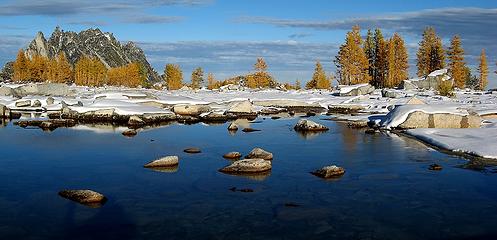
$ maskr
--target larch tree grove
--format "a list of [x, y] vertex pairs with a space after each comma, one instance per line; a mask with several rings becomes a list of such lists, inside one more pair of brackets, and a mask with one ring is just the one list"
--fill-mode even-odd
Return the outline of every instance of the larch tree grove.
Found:
[[183, 85], [182, 80], [183, 82], [183, 75], [179, 65], [173, 64], [166, 64], [166, 66], [164, 72], [165, 79], [167, 86], [168, 90], [176, 90], [180, 89]]
[[445, 54], [442, 43], [442, 39], [437, 35], [433, 27], [427, 27], [423, 33], [423, 37], [419, 44], [419, 48], [417, 54], [417, 75], [420, 77], [425, 77], [433, 71], [441, 69], [445, 67]]
[[482, 49], [481, 54], [479, 60], [479, 65], [478, 69], [479, 75], [479, 88], [480, 90], [484, 90], [488, 84], [488, 69], [487, 60], [486, 56], [485, 49]]
[[351, 84], [368, 83], [371, 78], [369, 74], [369, 61], [363, 48], [363, 41], [360, 34], [360, 30], [359, 26], [354, 26], [351, 31], [347, 33], [345, 43], [341, 45], [337, 57], [336, 55], [335, 63], [337, 67], [337, 75], [341, 84], [345, 84], [349, 85]]
[[387, 50], [388, 67], [386, 80], [383, 85], [385, 87], [396, 87], [404, 80], [408, 79], [408, 67], [409, 69], [408, 60], [408, 54], [405, 45], [404, 41], [400, 35], [395, 33], [388, 41], [388, 52]]
[[464, 59], [464, 51], [461, 45], [461, 41], [460, 36], [456, 35], [451, 39], [451, 43], [447, 53], [449, 61], [449, 71], [454, 81], [455, 86], [459, 88], [464, 88], [466, 83], [467, 77], [467, 70], [466, 65]]
[[90, 57], [86, 56], [82, 56], [75, 65], [74, 81], [77, 85], [90, 86], [101, 86], [107, 83], [107, 69], [103, 63], [97, 58]]

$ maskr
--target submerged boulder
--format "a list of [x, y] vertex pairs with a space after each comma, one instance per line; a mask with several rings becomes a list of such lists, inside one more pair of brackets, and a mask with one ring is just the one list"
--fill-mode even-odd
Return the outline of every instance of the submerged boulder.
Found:
[[220, 172], [229, 173], [235, 173], [233, 174], [240, 173], [253, 173], [266, 172], [272, 169], [271, 161], [266, 160], [262, 159], [245, 159], [243, 160], [236, 161], [229, 165], [219, 170]]
[[178, 156], [167, 156], [156, 160], [154, 160], [144, 165], [145, 168], [154, 168], [167, 167], [171, 167], [175, 166], [179, 164], [179, 160]]
[[192, 154], [201, 153], [201, 149], [193, 147], [189, 148], [183, 150], [185, 151], [183, 152]]
[[314, 122], [306, 119], [302, 119], [294, 126], [294, 130], [297, 131], [325, 131], [329, 130], [329, 128], [325, 126]]
[[273, 154], [270, 152], [263, 150], [265, 149], [259, 148], [255, 148], [244, 158], [249, 159], [257, 159], [272, 160], [273, 158]]
[[314, 175], [323, 178], [330, 178], [339, 177], [345, 174], [345, 169], [341, 167], [337, 167], [336, 165], [332, 165], [330, 166], [326, 166], [311, 173]]
[[58, 193], [61, 197], [83, 204], [87, 204], [102, 203], [106, 201], [106, 197], [102, 194], [94, 191], [92, 190], [63, 190]]
[[137, 131], [133, 129], [128, 129], [124, 131], [123, 130], [122, 135], [123, 135], [127, 137], [132, 137], [136, 135], [137, 135]]

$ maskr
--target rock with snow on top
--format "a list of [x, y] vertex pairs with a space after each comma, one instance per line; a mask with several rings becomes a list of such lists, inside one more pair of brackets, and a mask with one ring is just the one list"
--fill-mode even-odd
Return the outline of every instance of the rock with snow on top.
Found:
[[325, 126], [312, 121], [305, 119], [301, 119], [294, 127], [294, 129], [297, 131], [325, 131], [329, 130], [329, 128]]
[[313, 172], [312, 173], [312, 174], [322, 178], [333, 178], [342, 176], [345, 172], [345, 169], [341, 167], [337, 167], [336, 165], [332, 165], [330, 166], [326, 166]]
[[236, 123], [232, 122], [231, 122], [228, 127], [228, 130], [231, 131], [237, 131], [238, 129], [238, 125]]
[[239, 102], [232, 104], [228, 111], [226, 112], [237, 114], [250, 114], [254, 113], [254, 111], [252, 103], [250, 101], [246, 100], [246, 101]]

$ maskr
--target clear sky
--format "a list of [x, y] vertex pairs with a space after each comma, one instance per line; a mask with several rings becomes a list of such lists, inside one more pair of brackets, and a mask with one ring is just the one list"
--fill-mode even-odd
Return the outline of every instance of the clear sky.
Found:
[[434, 26], [446, 45], [455, 33], [462, 37], [468, 64], [476, 70], [476, 60], [482, 48], [486, 48], [491, 71], [490, 78], [492, 88], [497, 86], [497, 75], [493, 73], [497, 57], [497, 1], [487, 0], [474, 1], [440, 0], [396, 1], [378, 0], [346, 1], [316, 0], [312, 1], [282, 0], [137, 0], [125, 1], [99, 0], [74, 1], [52, 0], [1, 0], [0, 5], [0, 64], [13, 59], [18, 49], [26, 46], [39, 30], [48, 38], [55, 27], [59, 26], [66, 31], [80, 31], [91, 27], [114, 33], [120, 41], [134, 41], [143, 48], [149, 60], [159, 73], [167, 62], [181, 64], [187, 76], [194, 67], [199, 66], [221, 78], [250, 71], [256, 57], [265, 57], [271, 71], [279, 81], [309, 80], [315, 60], [321, 60], [328, 72], [334, 71], [333, 60], [338, 47], [342, 43], [345, 33], [357, 23], [362, 29], [381, 27], [387, 36], [398, 31], [406, 40], [409, 47], [412, 78], [415, 71], [414, 58], [420, 36], [425, 26]]

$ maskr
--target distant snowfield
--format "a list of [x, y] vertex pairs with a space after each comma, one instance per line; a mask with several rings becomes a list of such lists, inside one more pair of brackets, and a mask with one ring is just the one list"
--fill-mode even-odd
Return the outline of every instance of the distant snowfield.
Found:
[[[356, 105], [365, 107], [364, 115], [356, 116], [344, 115], [339, 118], [353, 121], [371, 119], [382, 119], [388, 129], [397, 126], [407, 119], [408, 114], [413, 112], [465, 114], [472, 112], [482, 115], [497, 114], [497, 93], [491, 93], [472, 91], [458, 91], [455, 98], [449, 98], [436, 95], [433, 91], [402, 91], [402, 97], [396, 98], [390, 98], [382, 97], [381, 91], [377, 90], [370, 95], [342, 97], [334, 96], [331, 91], [303, 90], [278, 91], [280, 90], [242, 91], [228, 90], [224, 91], [196, 90], [163, 91], [147, 89], [134, 89], [115, 87], [95, 88], [75, 86], [69, 87], [76, 93], [72, 97], [54, 97], [54, 104], [47, 104], [47, 96], [28, 96], [21, 99], [17, 99], [11, 96], [0, 96], [0, 103], [12, 109], [17, 109], [16, 102], [23, 100], [39, 100], [41, 104], [40, 110], [60, 111], [64, 104], [69, 104], [71, 109], [80, 113], [108, 109], [113, 109], [117, 114], [126, 115], [138, 115], [148, 113], [172, 113], [169, 108], [164, 107], [178, 104], [188, 104], [192, 105], [205, 104], [210, 106], [213, 112], [222, 112], [228, 109], [233, 102], [248, 100], [252, 102], [255, 110], [260, 110], [269, 106], [277, 105], [284, 106], [304, 106], [311, 107], [320, 106], [325, 108], [336, 105]], [[478, 129], [419, 129], [407, 130], [408, 134], [431, 144], [450, 151], [467, 153], [487, 158], [497, 159], [497, 124], [495, 119], [489, 119]], [[427, 104], [425, 105], [404, 105], [410, 100], [414, 96]], [[4, 84], [0, 86], [13, 87], [18, 87], [18, 84]], [[354, 87], [347, 87], [341, 90], [350, 92]], [[406, 106], [396, 109], [397, 104]], [[393, 108], [392, 113], [385, 117]]]

